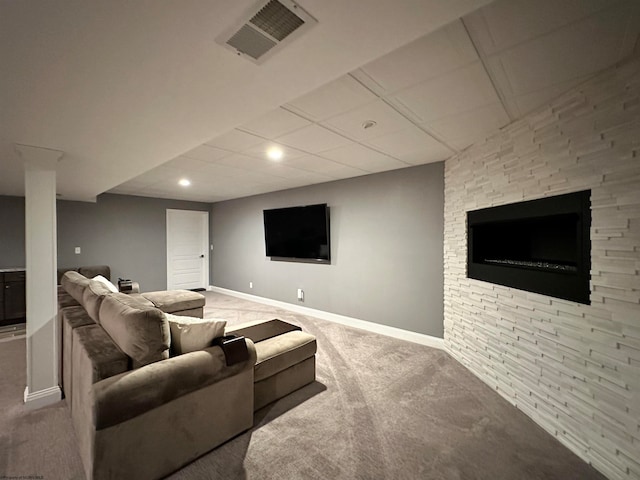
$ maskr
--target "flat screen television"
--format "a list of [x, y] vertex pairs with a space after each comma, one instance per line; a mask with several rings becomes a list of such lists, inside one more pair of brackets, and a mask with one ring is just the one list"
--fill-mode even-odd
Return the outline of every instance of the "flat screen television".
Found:
[[276, 259], [325, 262], [330, 263], [330, 244], [329, 211], [327, 204], [315, 204], [317, 205], [301, 206], [263, 210], [265, 236], [266, 256]]

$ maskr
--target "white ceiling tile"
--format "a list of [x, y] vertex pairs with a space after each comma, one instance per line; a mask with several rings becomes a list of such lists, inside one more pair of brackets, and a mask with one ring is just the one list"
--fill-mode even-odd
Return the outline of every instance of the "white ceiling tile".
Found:
[[169, 179], [174, 179], [178, 180], [181, 174], [181, 170], [164, 166], [159, 166], [135, 178], [134, 180], [150, 183], [158, 182], [163, 181]]
[[[348, 137], [357, 140], [362, 140], [382, 135], [407, 128], [413, 124], [383, 101], [379, 100], [326, 120], [323, 124], [341, 132]], [[375, 126], [365, 129], [362, 124], [367, 120], [372, 120], [376, 122]]]
[[444, 74], [478, 60], [476, 51], [461, 21], [456, 21], [366, 65], [352, 74], [377, 93], [384, 95]]
[[264, 139], [260, 137], [235, 129], [205, 143], [208, 145], [222, 149], [236, 152], [244, 150], [260, 143], [264, 141]]
[[154, 196], [163, 197], [168, 195], [172, 197], [183, 194], [189, 195], [189, 191], [183, 189], [186, 187], [182, 187], [176, 183], [169, 181], [163, 181], [158, 183], [144, 189], [145, 194], [148, 194]]
[[411, 164], [420, 164], [441, 161], [451, 156], [453, 152], [432, 137], [416, 127], [412, 128], [373, 139], [367, 142], [373, 147], [394, 157]]
[[308, 175], [304, 177], [286, 178], [281, 179], [269, 185], [272, 187], [271, 191], [289, 189], [296, 188], [319, 183], [328, 182], [336, 179], [322, 175], [309, 172], [308, 171]]
[[309, 182], [315, 184], [327, 182], [335, 180], [336, 179], [332, 176], [326, 174], [322, 174], [313, 172], [308, 172], [308, 176], [302, 177], [305, 179]]
[[265, 170], [268, 174], [277, 177], [289, 179], [294, 178], [301, 178], [307, 176], [309, 172], [290, 166], [282, 164], [275, 164]]
[[[487, 55], [495, 53], [555, 30], [563, 26], [616, 4], [610, 0], [510, 0], [508, 1], [497, 1], [464, 17], [465, 24], [479, 49]], [[616, 6], [621, 6], [619, 1]]]
[[191, 185], [186, 187], [179, 185], [176, 181], [170, 180], [166, 180], [156, 183], [151, 186], [146, 188], [145, 190], [150, 193], [163, 192], [171, 193], [179, 195], [189, 195], [193, 192], [199, 191], [201, 192], [211, 185], [205, 184], [195, 177], [187, 176], [191, 182]]
[[[427, 128], [435, 134], [442, 138], [445, 142], [459, 148], [460, 140], [464, 143], [469, 141], [478, 140], [489, 134], [493, 133], [510, 122], [509, 118], [504, 108], [500, 102], [496, 103], [448, 117], [444, 119], [432, 122], [426, 124]], [[465, 143], [465, 148], [470, 143]]]
[[294, 113], [288, 111], [282, 108], [278, 108], [257, 119], [242, 125], [239, 129], [268, 139], [272, 139], [306, 126], [310, 124], [311, 122]]
[[240, 196], [245, 196], [256, 195], [294, 188], [296, 188], [303, 185], [298, 184], [293, 181], [286, 182], [280, 179], [280, 182], [266, 185], [260, 185], [250, 188], [252, 189], [239, 190], [244, 193]]
[[315, 153], [344, 145], [350, 143], [350, 140], [342, 136], [332, 132], [320, 126], [313, 124], [291, 133], [275, 139], [280, 143], [293, 147], [308, 153]]
[[140, 186], [130, 186], [123, 184], [109, 190], [109, 193], [119, 194], [126, 195], [137, 194], [144, 187]]
[[229, 155], [228, 151], [220, 149], [210, 146], [206, 144], [203, 144], [183, 154], [182, 156], [204, 161], [211, 162], [219, 159]]
[[395, 100], [403, 104], [405, 108], [412, 112], [421, 123], [432, 121], [448, 116], [470, 110], [499, 101], [497, 94], [485, 70], [480, 62], [476, 62], [468, 66], [447, 74], [425, 82], [398, 93], [393, 96]]
[[126, 189], [142, 189], [158, 181], [157, 179], [151, 178], [146, 178], [145, 175], [150, 172], [146, 172], [146, 173], [139, 176], [122, 184], [117, 187], [118, 188], [122, 187]]
[[163, 166], [185, 171], [192, 170], [200, 170], [207, 166], [209, 163], [205, 161], [195, 159], [183, 156], [180, 156], [167, 162]]
[[257, 170], [261, 170], [269, 167], [271, 161], [263, 158], [258, 158], [240, 154], [233, 154], [216, 162], [218, 165], [222, 165], [250, 171]]
[[348, 74], [336, 80], [325, 85], [293, 101], [288, 103], [285, 107], [310, 119], [316, 121], [320, 121], [347, 111], [351, 109], [375, 100], [377, 97]]
[[238, 189], [247, 186], [243, 180], [236, 178], [232, 178], [230, 179], [226, 179], [223, 181], [217, 180], [210, 182], [209, 187], [209, 192], [214, 195], [232, 195], [237, 193]]
[[271, 141], [265, 141], [241, 152], [242, 154], [252, 156], [263, 159], [267, 159], [267, 151], [273, 147], [279, 147], [283, 152], [283, 157], [282, 161], [289, 159], [298, 157], [306, 154], [306, 153], [291, 147]]
[[624, 9], [610, 9], [536, 39], [489, 58], [488, 67], [495, 73], [494, 77], [499, 87], [507, 97], [541, 90], [541, 89], [600, 71], [619, 61], [629, 52], [625, 50], [630, 27], [636, 36], [640, 23], [629, 25], [628, 18], [629, 12]]
[[260, 185], [264, 185], [272, 183], [281, 180], [281, 177], [271, 175], [266, 171], [246, 170], [241, 176], [234, 179], [237, 182], [242, 182], [242, 184]]
[[407, 167], [407, 164], [389, 156], [381, 153], [359, 144], [354, 144], [323, 152], [322, 156], [331, 160], [369, 172], [374, 172], [383, 171]]
[[207, 165], [204, 169], [199, 172], [199, 175], [205, 175], [211, 178], [217, 179], [218, 178], [224, 178], [226, 179], [240, 176], [244, 173], [243, 169], [231, 166], [213, 163]]
[[367, 173], [366, 171], [348, 166], [340, 163], [317, 156], [311, 155], [307, 155], [292, 160], [289, 164], [300, 169], [325, 175], [335, 179], [340, 178], [349, 178]]
[[329, 181], [333, 179], [333, 178], [324, 174], [313, 172], [283, 164], [278, 164], [271, 167], [268, 171], [268, 174], [286, 179], [317, 180]]

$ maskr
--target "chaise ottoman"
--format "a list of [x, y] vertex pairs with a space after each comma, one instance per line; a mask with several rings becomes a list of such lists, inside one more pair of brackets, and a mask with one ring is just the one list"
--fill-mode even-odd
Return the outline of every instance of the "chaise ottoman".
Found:
[[244, 323], [230, 328], [225, 331], [225, 335], [243, 336], [252, 340], [255, 344], [257, 359], [254, 369], [254, 412], [263, 407], [310, 383], [315, 380], [315, 355], [317, 348], [315, 336], [303, 331], [299, 327], [277, 319], [266, 321], [257, 321]]

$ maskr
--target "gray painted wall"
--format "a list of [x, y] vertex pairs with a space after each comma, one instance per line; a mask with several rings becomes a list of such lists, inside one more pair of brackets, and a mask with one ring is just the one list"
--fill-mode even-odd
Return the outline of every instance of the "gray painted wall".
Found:
[[[96, 203], [58, 200], [57, 209], [58, 235], [58, 267], [105, 264], [111, 267], [112, 280], [116, 281], [118, 277], [129, 278], [139, 282], [142, 291], [163, 290], [167, 287], [166, 270], [166, 208], [176, 209], [208, 211], [211, 204], [122, 195], [105, 194], [98, 196]], [[81, 246], [81, 254], [77, 255], [73, 252], [76, 246]]]
[[25, 256], [25, 206], [24, 197], [6, 196], [0, 196], [0, 268], [11, 267], [25, 267], [26, 263]]
[[[295, 304], [297, 289], [302, 288], [305, 293], [304, 306], [443, 338], [443, 212], [444, 186], [443, 163], [437, 163], [214, 204], [211, 210], [212, 242], [214, 246], [212, 275], [213, 285]], [[265, 254], [262, 209], [285, 207], [328, 202], [331, 219], [331, 265], [271, 261]], [[253, 282], [253, 289], [249, 289], [249, 282]]]

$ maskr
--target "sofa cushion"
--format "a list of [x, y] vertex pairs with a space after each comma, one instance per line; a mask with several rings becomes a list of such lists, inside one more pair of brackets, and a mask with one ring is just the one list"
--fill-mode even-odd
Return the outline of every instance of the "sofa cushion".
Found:
[[89, 283], [89, 279], [77, 272], [73, 271], [67, 271], [62, 277], [61, 284], [67, 293], [69, 293], [78, 303], [82, 304], [83, 294], [85, 289]]
[[[142, 294], [138, 293], [128, 293], [127, 296], [135, 302], [138, 306], [143, 307], [151, 307], [155, 308], [155, 305], [150, 301], [145, 298]], [[120, 292], [123, 293], [125, 292]], [[132, 305], [134, 304], [133, 302]]]
[[214, 338], [221, 337], [224, 333], [224, 329], [226, 325], [226, 320], [212, 319], [203, 319], [195, 317], [182, 316], [164, 313], [169, 323], [171, 335], [171, 349], [175, 355], [179, 355], [206, 348], [210, 346]]
[[188, 310], [203, 307], [205, 303], [205, 296], [199, 293], [186, 290], [173, 290], [167, 291], [146, 292], [142, 294], [146, 299], [152, 302], [154, 306], [167, 313], [173, 313], [184, 310]]
[[[248, 360], [230, 366], [226, 365], [225, 357], [220, 347], [216, 346], [159, 362], [103, 380], [95, 386], [95, 426], [97, 430], [105, 429], [167, 404], [178, 398], [201, 389], [247, 370], [252, 371], [255, 363], [256, 355], [254, 344], [247, 339]], [[223, 395], [251, 396], [252, 392], [248, 391], [219, 392]]]
[[100, 308], [99, 317], [102, 326], [121, 350], [134, 360], [133, 364], [134, 368], [158, 361], [169, 357], [170, 333], [168, 322], [163, 313], [159, 309], [142, 306], [128, 295], [116, 292], [105, 297]]
[[111, 290], [100, 281], [90, 280], [88, 285], [84, 291], [82, 304], [91, 319], [97, 323], [100, 323], [99, 314], [100, 307], [104, 298], [108, 295], [112, 294]]
[[72, 332], [77, 328], [96, 324], [88, 315], [84, 307], [79, 305], [62, 308], [58, 311], [62, 322], [62, 373], [63, 387], [69, 408], [73, 408], [72, 401], [72, 371], [73, 367], [72, 360]]
[[317, 347], [316, 340], [314, 336], [306, 332], [300, 331], [292, 331], [263, 341], [256, 343], [257, 362], [255, 368], [255, 382], [262, 380], [286, 369], [316, 354]]
[[[71, 333], [73, 346], [72, 349], [72, 362], [75, 359], [73, 371], [78, 370], [79, 375], [74, 375], [76, 378], [83, 375], [81, 370], [85, 369], [87, 374], [86, 385], [90, 385], [99, 381], [124, 372], [128, 370], [129, 359], [117, 346], [113, 341], [99, 325], [93, 324], [74, 328]], [[79, 365], [78, 356], [83, 356], [90, 360], [90, 365]], [[84, 351], [80, 355], [76, 354], [76, 348], [80, 348]]]
[[61, 285], [57, 285], [57, 291], [58, 307], [59, 309], [71, 306], [79, 306], [80, 304], [68, 293], [66, 291]]

